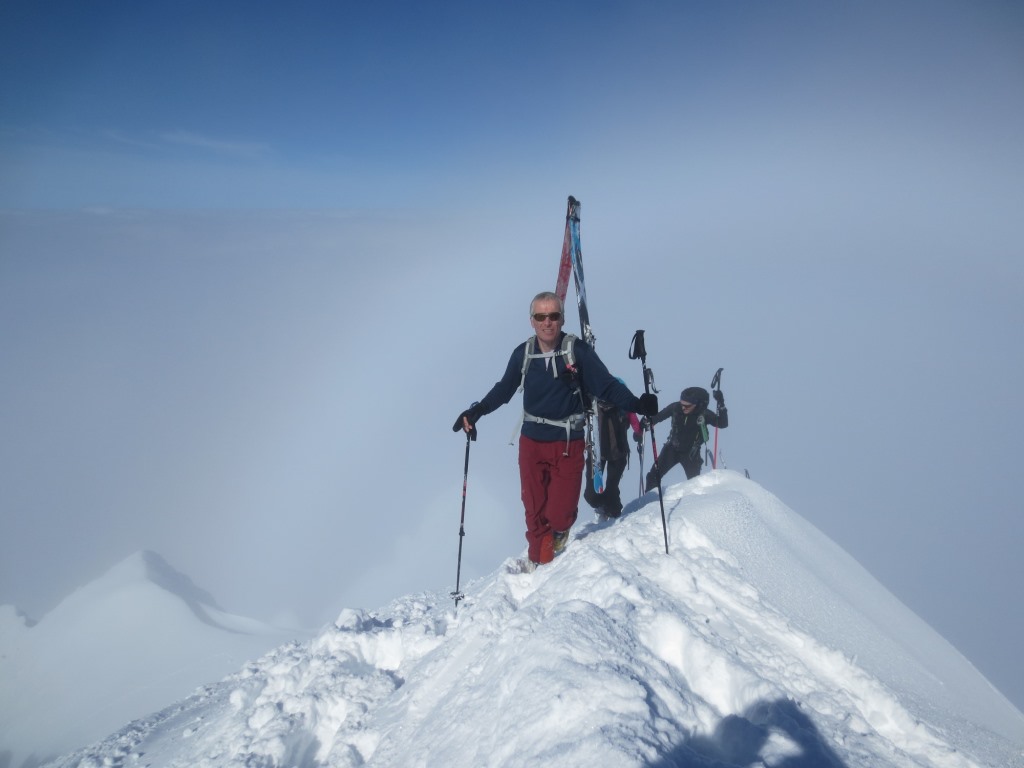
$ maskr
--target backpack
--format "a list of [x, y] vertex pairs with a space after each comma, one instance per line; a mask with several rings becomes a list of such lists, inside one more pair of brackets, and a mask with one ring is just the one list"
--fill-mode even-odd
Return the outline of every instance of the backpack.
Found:
[[[525, 342], [521, 381], [518, 392], [522, 392], [525, 384], [525, 378], [529, 363], [531, 359], [549, 357], [553, 358], [564, 357], [566, 369], [575, 370], [575, 363], [574, 344], [578, 337], [567, 333], [563, 339], [560, 349], [545, 353], [532, 353], [533, 343], [537, 336], [532, 336]], [[558, 377], [557, 367], [553, 363], [552, 372], [554, 377]]]
[[[566, 370], [575, 372], [575, 363], [574, 344], [579, 337], [566, 333], [559, 349], [544, 353], [532, 353], [536, 336], [532, 336], [524, 343], [524, 356], [522, 369], [521, 382], [517, 392], [522, 392], [524, 388], [527, 369], [531, 360], [539, 358], [552, 358], [551, 370], [554, 378], [560, 377], [554, 359], [560, 357], [564, 358]], [[510, 440], [510, 445], [514, 444], [515, 438], [521, 429], [523, 422], [527, 420], [561, 427], [565, 427], [567, 446], [573, 428], [582, 426], [585, 418], [585, 413], [590, 409], [590, 402], [583, 390], [581, 382], [576, 378], [577, 391], [580, 396], [583, 409], [583, 413], [575, 414], [565, 421], [557, 421], [534, 416], [526, 412], [524, 407], [522, 415]]]

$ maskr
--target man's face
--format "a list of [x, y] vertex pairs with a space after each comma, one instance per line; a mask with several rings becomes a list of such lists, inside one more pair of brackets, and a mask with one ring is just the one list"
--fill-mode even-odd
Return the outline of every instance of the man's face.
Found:
[[552, 344], [559, 336], [565, 319], [561, 314], [558, 301], [551, 299], [535, 301], [531, 309], [531, 324], [539, 340], [546, 344]]

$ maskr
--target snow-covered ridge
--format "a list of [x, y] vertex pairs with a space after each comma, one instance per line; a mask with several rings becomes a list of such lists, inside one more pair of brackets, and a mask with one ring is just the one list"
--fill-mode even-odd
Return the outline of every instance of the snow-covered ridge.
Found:
[[470, 584], [457, 613], [447, 592], [407, 596], [374, 613], [347, 610], [311, 643], [284, 645], [229, 678], [54, 765], [66, 768], [108, 764], [168, 766], [525, 766], [746, 766], [925, 766], [950, 767], [1024, 765], [1024, 718], [964, 658], [889, 594], [845, 553], [766, 491], [735, 473], [720, 470], [665, 490], [672, 553], [664, 555], [658, 500], [651, 495], [637, 500], [615, 524], [577, 524], [570, 546], [553, 564], [526, 574], [510, 559], [489, 577]]

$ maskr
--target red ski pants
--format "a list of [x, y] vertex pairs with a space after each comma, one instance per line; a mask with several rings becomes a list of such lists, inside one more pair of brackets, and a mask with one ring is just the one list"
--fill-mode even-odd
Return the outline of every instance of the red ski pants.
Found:
[[553, 559], [552, 531], [568, 531], [576, 520], [584, 466], [584, 440], [541, 442], [520, 435], [519, 446], [519, 463], [521, 483], [521, 495], [525, 510], [529, 559], [537, 563], [547, 563]]

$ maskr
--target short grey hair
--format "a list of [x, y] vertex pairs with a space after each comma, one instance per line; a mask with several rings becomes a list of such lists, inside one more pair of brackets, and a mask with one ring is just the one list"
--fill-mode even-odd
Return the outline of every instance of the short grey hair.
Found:
[[535, 304], [539, 301], [549, 301], [553, 300], [557, 302], [559, 307], [559, 311], [565, 316], [564, 300], [552, 291], [545, 291], [537, 294], [530, 303], [529, 315], [532, 317]]

